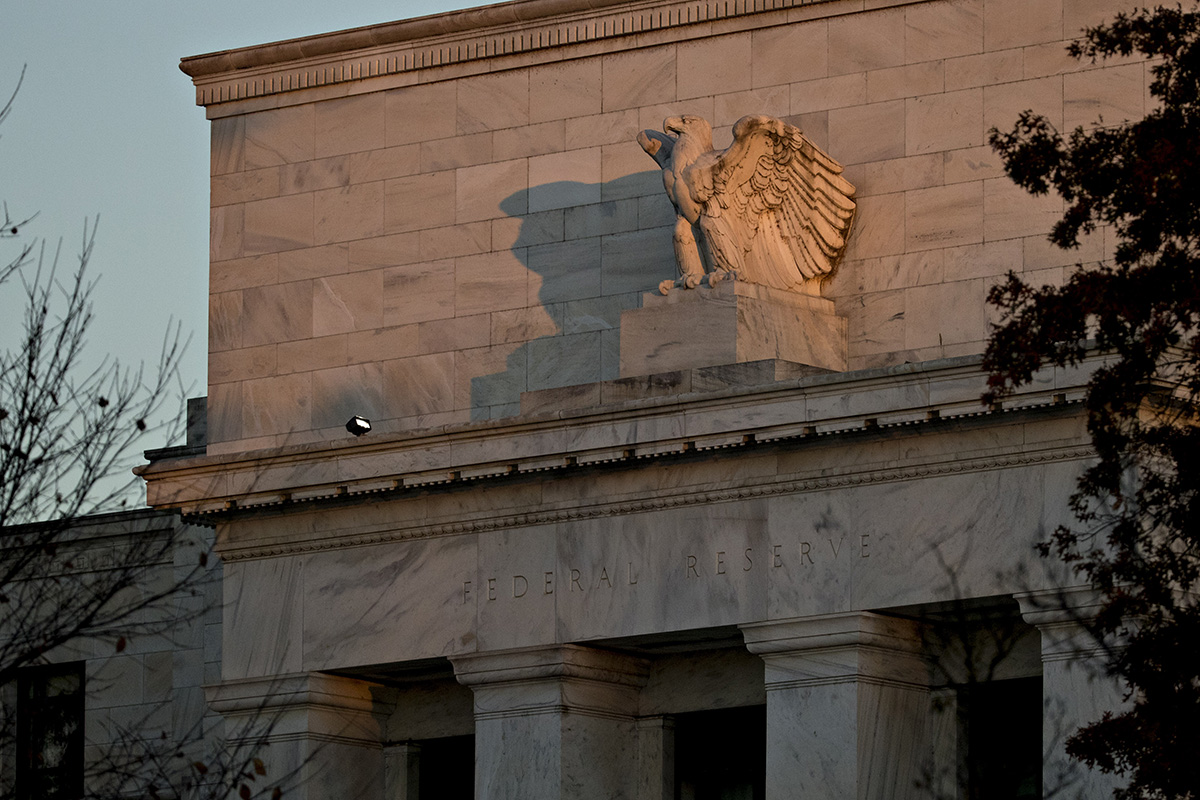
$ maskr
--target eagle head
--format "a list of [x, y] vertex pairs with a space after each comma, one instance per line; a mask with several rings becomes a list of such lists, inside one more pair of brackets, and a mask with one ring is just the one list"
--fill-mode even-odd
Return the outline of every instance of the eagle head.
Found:
[[670, 117], [664, 120], [663, 127], [664, 132], [676, 139], [687, 138], [700, 147], [700, 153], [712, 149], [712, 130], [710, 124], [703, 118], [693, 115], [683, 115], [676, 117]]

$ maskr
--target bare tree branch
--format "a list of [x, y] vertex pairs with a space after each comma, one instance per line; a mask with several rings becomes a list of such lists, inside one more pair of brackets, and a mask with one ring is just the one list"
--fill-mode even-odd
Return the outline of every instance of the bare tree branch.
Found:
[[[29, 667], [88, 658], [99, 664], [138, 645], [169, 653], [174, 637], [207, 614], [219, 593], [220, 569], [211, 552], [211, 536], [190, 537], [178, 520], [144, 529], [90, 515], [123, 508], [142, 484], [130, 471], [147, 445], [160, 447], [178, 432], [186, 415], [179, 365], [185, 345], [179, 324], [168, 326], [157, 364], [128, 367], [109, 355], [94, 358], [88, 350], [96, 282], [90, 270], [97, 241], [97, 222], [85, 222], [79, 251], [68, 270], [61, 243], [30, 236], [28, 225], [37, 215], [12, 214], [6, 202], [1, 205], [0, 240], [17, 245], [0, 269], [0, 288], [20, 296], [24, 308], [15, 340], [0, 342], [0, 693], [8, 693]], [[104, 743], [90, 744], [86, 781], [88, 797], [244, 797], [277, 795], [278, 780], [268, 783], [260, 753], [272, 728], [271, 718], [254, 719], [257, 736], [245, 736], [229, 745], [220, 717], [202, 712], [185, 731], [175, 728], [169, 697], [131, 722], [110, 718]], [[0, 759], [13, 757], [18, 730], [12, 702], [0, 702]], [[25, 71], [0, 113], [0, 123], [9, 117]], [[0, 800], [8, 800], [15, 788], [7, 776], [0, 774]]]

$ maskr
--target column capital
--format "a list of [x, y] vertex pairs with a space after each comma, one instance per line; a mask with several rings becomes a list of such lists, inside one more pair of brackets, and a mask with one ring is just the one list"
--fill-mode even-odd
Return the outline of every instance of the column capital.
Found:
[[1018, 602], [1021, 614], [1025, 621], [1040, 628], [1068, 623], [1076, 624], [1093, 619], [1103, 606], [1103, 598], [1098, 590], [1090, 586], [1075, 586], [1066, 588], [1033, 591], [1014, 594], [1014, 599]]
[[482, 800], [565, 800], [578, 797], [633, 796], [636, 790], [636, 719], [641, 688], [649, 676], [646, 660], [594, 648], [566, 644], [547, 647], [515, 649], [450, 657], [458, 680], [473, 691], [476, 728], [476, 797]]
[[639, 691], [648, 678], [648, 663], [643, 659], [602, 650], [574, 645], [557, 645], [551, 647], [518, 649], [451, 657], [458, 681], [472, 688], [475, 696], [475, 715], [477, 720], [488, 717], [525, 716], [532, 714], [568, 712], [608, 718], [632, 718], [637, 712]]
[[921, 773], [930, 705], [928, 695], [929, 673], [915, 621], [868, 612], [848, 612], [741, 625], [748, 650], [763, 658], [767, 706], [767, 757], [766, 794], [767, 798], [804, 797], [857, 798], [861, 800], [910, 800]]
[[382, 737], [382, 721], [390, 709], [378, 704], [372, 690], [380, 687], [367, 681], [315, 672], [309, 672], [262, 678], [238, 679], [205, 686], [206, 700], [212, 709], [232, 721], [242, 721], [257, 736], [265, 736], [273, 741], [299, 737], [367, 744], [378, 748]]
[[648, 676], [648, 662], [640, 658], [584, 646], [564, 644], [550, 647], [524, 648], [454, 656], [450, 657], [458, 681], [464, 685], [473, 686], [561, 678], [602, 682], [641, 688]]
[[1104, 602], [1099, 591], [1089, 585], [1022, 593], [1014, 595], [1025, 621], [1037, 627], [1042, 637], [1042, 662], [1103, 657], [1107, 650], [1117, 645], [1113, 641], [1106, 645], [1097, 639], [1088, 625], [1101, 610]]
[[204, 686], [206, 697], [211, 707], [218, 712], [225, 713], [303, 705], [327, 705], [342, 708], [370, 709], [374, 703], [371, 691], [375, 684], [353, 678], [316, 672], [303, 672], [257, 678], [234, 679]]
[[749, 651], [761, 655], [780, 652], [792, 652], [853, 646], [870, 646], [914, 652], [920, 651], [920, 639], [911, 620], [867, 612], [844, 612], [839, 613], [744, 624], [740, 626]]
[[839, 613], [740, 625], [749, 651], [762, 657], [767, 663], [767, 688], [805, 684], [836, 683], [851, 680], [877, 681], [923, 687], [928, 685], [928, 669], [922, 651], [921, 639], [915, 621], [868, 612]]

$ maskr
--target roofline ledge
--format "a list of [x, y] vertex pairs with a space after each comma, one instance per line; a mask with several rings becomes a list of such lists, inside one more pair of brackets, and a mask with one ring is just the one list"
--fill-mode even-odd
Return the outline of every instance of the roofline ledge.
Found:
[[622, 5], [631, 6], [640, 5], [626, 0], [511, 0], [505, 3], [471, 8], [265, 44], [182, 58], [179, 68], [193, 79], [364, 49], [385, 46], [491, 27], [545, 19], [560, 15], [598, 10]]

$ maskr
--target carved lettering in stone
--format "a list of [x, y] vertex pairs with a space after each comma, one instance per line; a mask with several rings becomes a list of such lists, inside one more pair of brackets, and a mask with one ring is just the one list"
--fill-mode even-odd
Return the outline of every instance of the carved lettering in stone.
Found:
[[[555, 594], [555, 581], [565, 576], [570, 593], [578, 592], [588, 598], [602, 589], [619, 590], [626, 586], [637, 586], [641, 577], [640, 569], [635, 569], [635, 561], [626, 561], [626, 583], [620, 584], [619, 560], [614, 563], [601, 563], [568, 568], [565, 572], [543, 571], [543, 596]], [[799, 566], [814, 565], [816, 559], [811, 541], [801, 541], [791, 545], [773, 544], [769, 545], [769, 559], [756, 558], [754, 547], [743, 547], [740, 573], [749, 573], [765, 568], [779, 568], [791, 563], [797, 555]], [[706, 552], [685, 554], [682, 563], [684, 580], [724, 579], [738, 573], [729, 556], [730, 551], [713, 549]], [[498, 601], [498, 581], [512, 579], [511, 599], [532, 602], [521, 598], [529, 597], [529, 580], [524, 573], [507, 573], [502, 577], [479, 577], [487, 589], [480, 599], [486, 602]], [[838, 560], [847, 536], [826, 539], [833, 557], [822, 563]], [[462, 581], [462, 604], [477, 600], [472, 581]], [[870, 558], [870, 534], [859, 534], [859, 558]], [[679, 575], [674, 566], [668, 570], [664, 564], [657, 569], [651, 568], [651, 575], [660, 578], [673, 578]]]
[[673, 244], [681, 278], [662, 282], [658, 288], [665, 295], [674, 287], [692, 288], [730, 278], [780, 289], [816, 293], [816, 286], [835, 269], [843, 254], [856, 209], [854, 187], [841, 176], [843, 167], [813, 144], [800, 130], [774, 117], [756, 115], [743, 117], [733, 127], [734, 143], [722, 153], [713, 150], [711, 125], [701, 117], [687, 115], [665, 119], [662, 133], [648, 129], [638, 134], [638, 143], [661, 166], [664, 187], [677, 212]]

